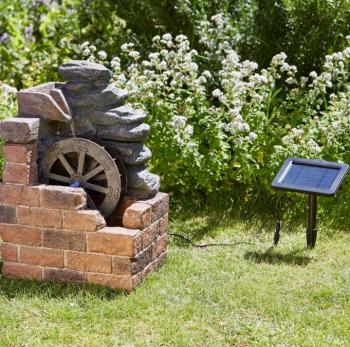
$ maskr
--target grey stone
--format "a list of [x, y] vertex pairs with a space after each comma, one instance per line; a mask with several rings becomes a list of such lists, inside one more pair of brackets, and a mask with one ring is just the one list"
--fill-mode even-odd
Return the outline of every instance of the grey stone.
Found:
[[109, 108], [120, 106], [124, 103], [128, 96], [128, 92], [125, 90], [117, 89], [114, 85], [109, 85], [99, 93], [88, 94], [83, 96], [74, 96], [72, 101], [73, 107], [78, 108], [88, 107], [95, 108], [100, 108], [111, 107]]
[[128, 166], [134, 166], [141, 165], [145, 163], [151, 159], [152, 154], [149, 148], [142, 143], [126, 143], [110, 141], [104, 141], [111, 149], [116, 151], [124, 164]]
[[86, 61], [71, 61], [61, 65], [58, 70], [60, 75], [67, 81], [109, 81], [112, 77], [112, 72], [102, 65], [97, 63]]
[[143, 123], [138, 125], [125, 125], [103, 126], [96, 126], [97, 130], [97, 136], [103, 139], [108, 140], [112, 140], [124, 142], [143, 142], [148, 135], [150, 129], [149, 125]]
[[122, 106], [117, 108], [111, 109], [106, 112], [99, 110], [93, 111], [90, 115], [90, 119], [93, 124], [102, 125], [128, 124], [138, 124], [143, 123], [147, 116], [145, 112], [141, 110], [135, 110], [128, 106]]
[[146, 199], [151, 198], [155, 196], [159, 190], [160, 184], [160, 180], [159, 176], [152, 174], [148, 170], [145, 166], [139, 166], [127, 168], [127, 173], [128, 185], [127, 189], [129, 194], [134, 196], [140, 199]]
[[67, 93], [72, 96], [76, 96], [80, 95], [82, 96], [88, 94], [98, 93], [105, 89], [108, 85], [108, 82], [102, 81], [92, 81], [89, 83], [77, 81], [73, 81], [71, 82], [67, 82], [63, 87], [64, 92]]
[[76, 136], [87, 137], [85, 138], [90, 138], [96, 135], [96, 128], [92, 125], [90, 121], [84, 114], [80, 115], [81, 114], [76, 114], [74, 118], [74, 128]]

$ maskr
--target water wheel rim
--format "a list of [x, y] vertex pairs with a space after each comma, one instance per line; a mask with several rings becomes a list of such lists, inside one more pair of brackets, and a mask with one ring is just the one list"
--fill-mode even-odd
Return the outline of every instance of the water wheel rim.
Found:
[[[105, 149], [94, 142], [83, 138], [69, 138], [57, 142], [49, 147], [42, 161], [41, 166], [43, 180], [48, 184], [53, 181], [57, 182], [61, 185], [73, 185], [78, 182], [81, 187], [85, 190], [87, 194], [88, 206], [101, 211], [105, 218], [109, 217], [114, 211], [117, 206], [121, 193], [121, 180], [119, 170], [114, 160]], [[98, 202], [95, 197], [98, 193], [105, 198], [99, 197]], [[103, 184], [98, 184], [98, 178], [102, 178]], [[60, 173], [55, 172], [58, 166], [60, 167]], [[91, 158], [95, 159], [95, 163], [92, 162]], [[72, 157], [76, 158], [73, 163]], [[96, 193], [92, 195], [91, 191]]]

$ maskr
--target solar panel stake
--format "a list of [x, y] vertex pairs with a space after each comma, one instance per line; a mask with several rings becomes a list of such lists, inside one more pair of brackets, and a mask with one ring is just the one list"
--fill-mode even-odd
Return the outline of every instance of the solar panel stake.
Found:
[[[316, 224], [317, 214], [317, 195], [328, 196], [334, 196], [342, 183], [350, 166], [344, 163], [331, 162], [320, 160], [314, 160], [298, 158], [287, 158], [282, 167], [271, 184], [273, 188], [288, 191], [306, 193], [309, 195], [309, 208], [308, 227], [306, 231], [307, 247], [314, 248], [316, 243], [317, 235], [317, 228]], [[276, 246], [279, 239], [279, 228], [276, 227], [274, 242]]]
[[316, 243], [317, 235], [316, 219], [317, 217], [317, 195], [313, 194], [309, 194], [309, 216], [307, 234], [307, 247], [312, 248], [314, 248]]

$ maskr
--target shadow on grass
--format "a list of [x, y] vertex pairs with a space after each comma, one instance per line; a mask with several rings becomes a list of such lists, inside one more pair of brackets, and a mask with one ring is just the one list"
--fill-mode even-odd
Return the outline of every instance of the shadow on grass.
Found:
[[276, 265], [284, 264], [301, 266], [305, 266], [313, 259], [306, 255], [299, 254], [306, 249], [299, 249], [292, 251], [288, 253], [284, 253], [277, 251], [272, 247], [265, 252], [253, 251], [249, 251], [245, 253], [244, 258], [247, 260], [252, 261], [258, 263], [264, 263]]

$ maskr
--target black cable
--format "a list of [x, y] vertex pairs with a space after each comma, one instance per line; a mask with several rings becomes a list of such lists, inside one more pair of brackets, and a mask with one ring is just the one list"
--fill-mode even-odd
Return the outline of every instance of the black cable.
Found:
[[199, 245], [194, 243], [194, 242], [183, 235], [174, 233], [169, 233], [169, 235], [178, 237], [188, 242], [194, 246], [195, 247], [200, 248], [204, 248], [212, 246], [228, 246], [230, 247], [235, 246], [241, 244], [246, 244], [255, 245], [254, 243], [245, 241], [241, 241], [234, 243], [229, 244], [223, 243], [201, 244], [202, 245]]

